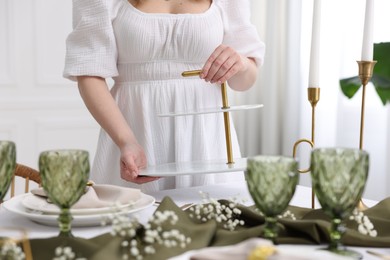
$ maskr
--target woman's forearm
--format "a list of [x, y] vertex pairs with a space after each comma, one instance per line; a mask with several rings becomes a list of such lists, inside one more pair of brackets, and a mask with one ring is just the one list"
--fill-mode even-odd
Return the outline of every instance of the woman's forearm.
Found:
[[251, 58], [249, 58], [243, 57], [246, 68], [244, 71], [239, 72], [232, 77], [228, 80], [229, 87], [237, 91], [243, 91], [247, 90], [253, 86], [256, 80], [258, 72], [258, 68], [256, 65], [255, 61]]
[[78, 80], [78, 85], [81, 96], [85, 104], [92, 115], [100, 125], [108, 134], [112, 139], [116, 145], [120, 148], [132, 143], [136, 143], [137, 141], [131, 129], [124, 118], [115, 101], [111, 94], [105, 81], [103, 78], [87, 76], [81, 76], [77, 78]]

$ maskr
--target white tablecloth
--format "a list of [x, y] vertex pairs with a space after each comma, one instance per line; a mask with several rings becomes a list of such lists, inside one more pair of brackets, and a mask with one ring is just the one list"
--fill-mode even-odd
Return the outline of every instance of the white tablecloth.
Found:
[[[217, 199], [230, 199], [234, 198], [240, 202], [247, 205], [253, 205], [253, 202], [249, 194], [245, 183], [239, 183], [235, 184], [225, 184], [170, 190], [161, 191], [150, 194], [159, 202], [166, 196], [171, 197], [178, 206], [191, 202], [200, 203], [202, 198], [199, 192], [207, 193], [209, 197]], [[58, 228], [35, 223], [22, 216], [16, 215], [6, 210], [0, 206], [0, 227], [14, 227], [26, 229], [30, 238], [46, 238], [58, 235]], [[302, 186], [298, 186], [293, 198], [290, 204], [296, 206], [311, 208], [311, 188]], [[86, 238], [90, 238], [110, 231], [110, 227], [73, 227], [72, 231], [74, 235]], [[139, 219], [147, 220], [153, 213], [157, 206], [152, 206], [137, 213]], [[379, 259], [366, 253], [367, 248], [354, 247], [352, 248], [360, 252], [364, 255], [364, 259]], [[371, 207], [377, 202], [369, 200], [363, 200], [364, 203]], [[313, 250], [319, 246], [303, 246], [308, 250]], [[294, 245], [280, 245], [283, 247], [294, 247]], [[319, 203], [316, 201], [316, 207], [319, 207]], [[374, 251], [380, 251], [382, 250], [375, 248]]]

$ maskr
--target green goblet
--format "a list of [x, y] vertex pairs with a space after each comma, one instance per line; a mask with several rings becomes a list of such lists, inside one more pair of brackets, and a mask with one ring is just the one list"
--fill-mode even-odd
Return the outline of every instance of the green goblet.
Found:
[[14, 143], [10, 141], [0, 141], [0, 203], [1, 203], [8, 190], [10, 184], [15, 170], [16, 164], [16, 147]]
[[60, 208], [60, 214], [58, 219], [60, 231], [60, 236], [72, 236], [71, 229], [71, 225], [72, 217], [69, 209], [77, 202], [84, 193], [88, 181], [90, 168], [89, 161], [89, 155], [87, 151], [81, 150], [53, 150], [51, 151], [45, 151], [40, 154], [39, 161], [39, 168], [42, 179], [42, 185], [49, 199]]
[[354, 251], [348, 250], [341, 246], [341, 240], [344, 229], [342, 224], [342, 220], [349, 216], [357, 205], [363, 193], [368, 174], [369, 156], [367, 152], [358, 149], [340, 148], [319, 148], [313, 150], [311, 154], [311, 168], [312, 186], [324, 212], [332, 218], [330, 234], [330, 243], [327, 250], [343, 255], [350, 256], [357, 258], [361, 258], [360, 254]]
[[278, 233], [277, 228], [277, 216], [284, 212], [293, 196], [297, 184], [299, 180], [298, 163], [293, 158], [280, 156], [256, 156], [247, 160], [246, 179], [248, 189], [257, 207], [265, 216], [265, 227], [263, 233], [263, 237], [275, 241]]

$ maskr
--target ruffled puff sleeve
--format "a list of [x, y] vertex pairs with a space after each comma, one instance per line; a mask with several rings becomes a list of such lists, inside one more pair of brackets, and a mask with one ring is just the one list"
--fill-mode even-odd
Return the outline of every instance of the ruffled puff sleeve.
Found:
[[258, 67], [263, 64], [265, 51], [265, 44], [261, 40], [255, 26], [250, 21], [251, 12], [249, 0], [215, 0], [219, 6], [221, 10], [224, 26], [224, 35], [223, 44], [227, 45], [233, 48], [242, 55], [247, 57], [254, 58]]
[[113, 0], [73, 0], [73, 30], [68, 36], [66, 40], [66, 48], [65, 67], [63, 73], [64, 77], [75, 81], [77, 76], [96, 76], [104, 78], [114, 77], [118, 75], [117, 64], [117, 52], [116, 43], [112, 26], [112, 17], [114, 12], [112, 4]]

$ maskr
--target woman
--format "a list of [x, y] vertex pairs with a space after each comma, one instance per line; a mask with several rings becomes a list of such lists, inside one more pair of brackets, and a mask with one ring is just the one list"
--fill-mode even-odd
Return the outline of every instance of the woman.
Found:
[[[223, 120], [221, 114], [213, 114], [167, 118], [159, 118], [158, 114], [173, 111], [182, 111], [221, 106], [220, 83], [227, 81], [231, 89], [245, 91], [253, 85], [264, 55], [264, 45], [260, 40], [255, 29], [249, 20], [250, 13], [249, 0], [77, 0], [73, 0], [73, 30], [67, 38], [67, 50], [64, 77], [78, 81], [79, 91], [87, 107], [102, 128], [99, 138], [98, 147], [90, 177], [96, 182], [137, 187], [147, 191], [228, 181], [233, 174], [186, 176], [156, 179], [151, 177], [138, 176], [140, 170], [148, 165], [162, 164], [171, 162], [222, 159], [226, 157], [225, 139], [223, 133]], [[182, 71], [202, 69], [201, 77], [181, 78]], [[235, 157], [241, 156], [234, 128], [232, 128], [232, 142]], [[116, 83], [110, 90], [105, 79], [112, 77]]]

